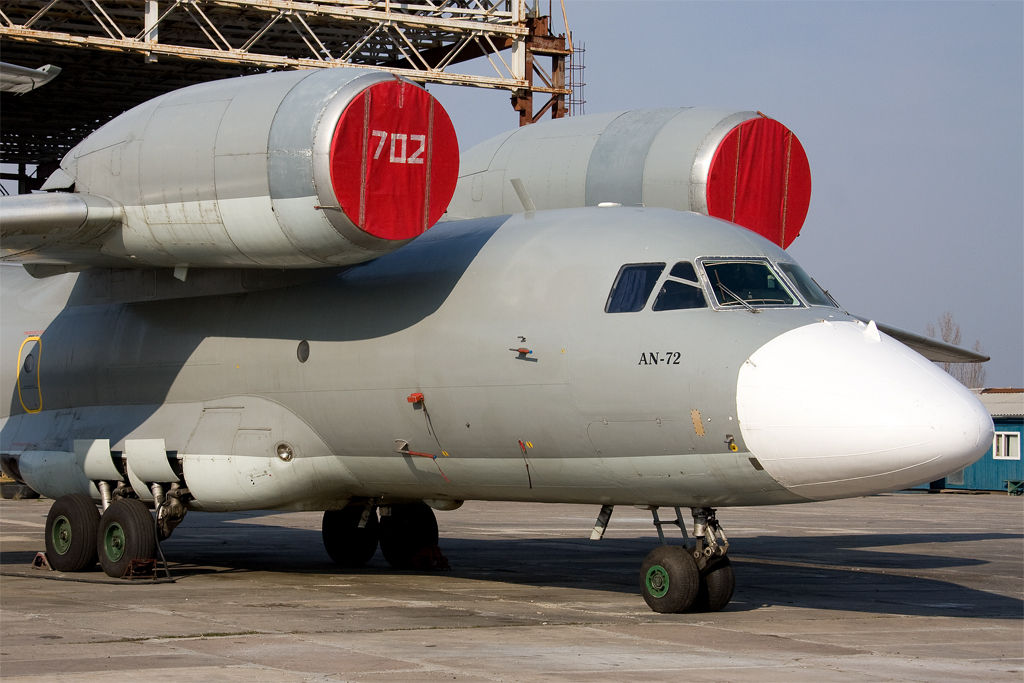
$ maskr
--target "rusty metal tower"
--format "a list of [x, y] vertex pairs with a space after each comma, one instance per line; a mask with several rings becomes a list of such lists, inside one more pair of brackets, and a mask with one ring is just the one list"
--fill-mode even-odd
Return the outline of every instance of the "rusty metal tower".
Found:
[[[0, 159], [3, 163], [52, 165], [78, 140], [120, 112], [164, 92], [197, 82], [269, 70], [371, 66], [421, 82], [508, 90], [521, 124], [532, 123], [547, 114], [557, 118], [567, 114], [566, 57], [571, 53], [563, 36], [550, 33], [550, 16], [542, 16], [538, 0], [305, 0], [6, 0], [0, 7], [0, 34], [3, 61], [33, 68], [49, 63], [60, 67], [61, 74], [37, 92], [24, 95], [3, 94], [0, 103]], [[474, 75], [465, 64], [482, 57], [490, 64], [487, 75]]]

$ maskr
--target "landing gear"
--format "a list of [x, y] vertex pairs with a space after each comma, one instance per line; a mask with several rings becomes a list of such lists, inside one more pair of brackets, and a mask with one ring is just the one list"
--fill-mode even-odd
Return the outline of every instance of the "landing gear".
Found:
[[685, 611], [695, 602], [700, 586], [700, 575], [693, 557], [684, 547], [664, 545], [656, 548], [647, 555], [641, 567], [640, 580], [641, 591], [645, 601], [653, 611], [661, 613], [673, 613]]
[[[729, 544], [712, 508], [692, 508], [695, 542], [694, 547], [662, 545], [649, 553], [641, 566], [640, 585], [642, 595], [652, 610], [661, 613], [692, 611], [718, 611], [724, 608], [731, 599], [735, 588], [735, 576], [729, 559], [726, 555]], [[664, 545], [665, 539], [661, 526], [668, 523], [678, 526], [682, 532], [685, 544], [687, 535], [680, 511], [676, 508], [676, 519], [662, 522], [655, 507], [652, 511], [655, 526]]]
[[392, 567], [403, 569], [416, 568], [420, 569], [445, 568], [447, 564], [437, 547], [439, 537], [437, 523], [432, 509], [424, 503], [392, 505], [382, 510], [380, 522], [380, 547], [385, 559]]
[[701, 572], [700, 581], [700, 589], [690, 609], [695, 612], [710, 612], [719, 611], [725, 607], [731, 599], [735, 588], [735, 577], [729, 557], [721, 557]]
[[379, 533], [379, 524], [376, 509], [373, 505], [351, 505], [339, 510], [331, 510], [325, 511], [322, 522], [322, 536], [325, 548], [332, 560], [340, 566], [352, 568], [364, 566], [372, 557], [377, 549]]
[[98, 532], [95, 537], [96, 549], [102, 569], [109, 576], [119, 578], [125, 575], [131, 561], [154, 559], [156, 552], [156, 530], [153, 518], [145, 504], [136, 499], [122, 499], [113, 501], [100, 518]]
[[66, 572], [81, 571], [93, 567], [97, 560], [97, 547], [96, 540], [100, 517], [99, 511], [91, 498], [83, 494], [70, 494], [58, 498], [51, 507], [47, 516], [45, 528], [45, 543], [47, 558], [51, 567], [56, 570]]

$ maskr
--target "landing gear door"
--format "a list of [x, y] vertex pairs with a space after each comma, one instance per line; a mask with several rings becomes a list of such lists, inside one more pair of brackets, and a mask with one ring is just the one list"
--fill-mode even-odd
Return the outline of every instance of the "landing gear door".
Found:
[[39, 336], [30, 336], [23, 341], [19, 350], [17, 387], [20, 402], [26, 413], [36, 413], [41, 411], [42, 405], [40, 377], [41, 342]]

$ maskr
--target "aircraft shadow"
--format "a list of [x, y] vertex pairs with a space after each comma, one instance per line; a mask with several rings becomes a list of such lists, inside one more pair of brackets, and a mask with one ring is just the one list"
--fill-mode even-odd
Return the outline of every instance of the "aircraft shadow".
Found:
[[[745, 611], [773, 605], [897, 615], [1024, 619], [1024, 601], [930, 576], [956, 569], [955, 580], [1000, 588], [986, 573], [990, 561], [948, 553], [928, 552], [928, 546], [985, 541], [1018, 540], [1015, 534], [989, 533], [959, 533], [955, 534], [848, 534], [808, 537], [776, 535], [734, 539], [730, 554], [737, 576], [736, 594], [728, 611]], [[555, 587], [637, 594], [637, 573], [644, 557], [657, 543], [657, 537], [607, 538], [596, 543], [584, 538], [544, 537], [507, 539], [463, 538], [443, 535], [439, 546], [452, 567], [445, 575], [466, 579], [542, 587]], [[390, 569], [379, 552], [362, 570], [339, 569], [325, 554], [320, 531], [259, 524], [258, 514], [247, 513], [244, 518], [207, 515], [191, 528], [187, 521], [162, 545], [173, 575], [179, 578], [214, 573], [234, 573], [258, 571], [334, 575], [381, 575], [417, 573]], [[907, 548], [922, 544], [921, 552], [876, 551], [871, 548]]]

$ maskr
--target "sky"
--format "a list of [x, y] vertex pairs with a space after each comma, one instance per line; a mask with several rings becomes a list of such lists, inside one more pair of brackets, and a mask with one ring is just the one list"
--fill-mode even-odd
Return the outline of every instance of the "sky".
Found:
[[[574, 42], [585, 46], [586, 114], [652, 107], [697, 105], [762, 111], [794, 130], [809, 157], [813, 185], [810, 206], [802, 233], [788, 250], [847, 310], [921, 335], [948, 310], [962, 329], [964, 347], [978, 342], [992, 360], [986, 363], [986, 386], [1024, 386], [1024, 2], [705, 2], [638, 0], [565, 0]], [[517, 125], [507, 92], [433, 86], [429, 89], [449, 111], [464, 149]], [[559, 5], [555, 1], [556, 32], [562, 32]], [[474, 67], [489, 72], [485, 62]]]

